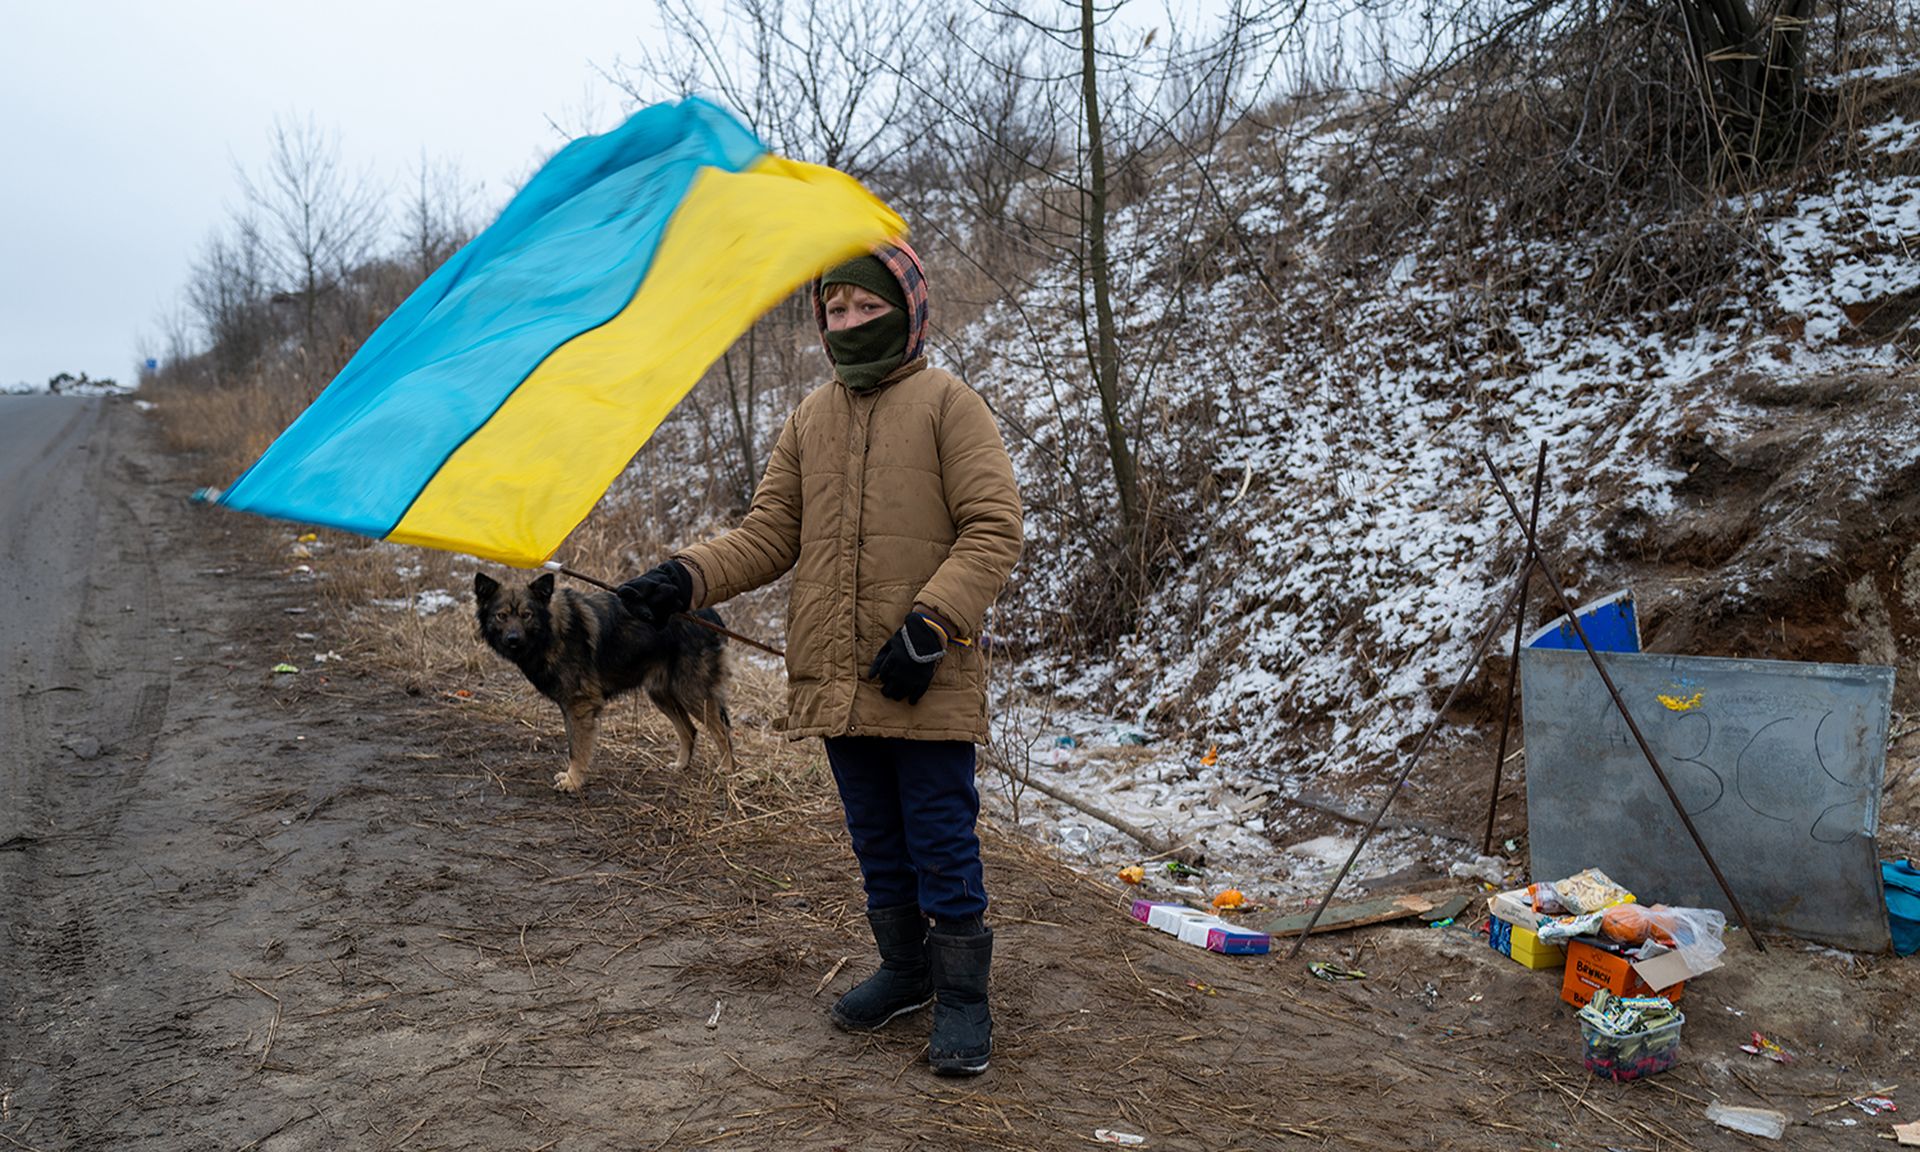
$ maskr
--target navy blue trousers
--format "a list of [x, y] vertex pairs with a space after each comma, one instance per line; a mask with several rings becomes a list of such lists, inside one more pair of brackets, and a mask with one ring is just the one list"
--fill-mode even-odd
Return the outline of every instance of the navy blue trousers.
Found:
[[983, 914], [987, 905], [976, 825], [980, 801], [975, 782], [975, 746], [970, 742], [857, 736], [827, 738], [824, 743], [844, 807], [847, 825], [862, 874], [870, 910], [916, 904], [937, 921], [959, 921]]

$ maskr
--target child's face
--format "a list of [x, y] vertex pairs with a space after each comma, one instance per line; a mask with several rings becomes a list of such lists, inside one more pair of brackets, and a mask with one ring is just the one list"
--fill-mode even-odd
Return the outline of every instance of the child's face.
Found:
[[872, 292], [854, 285], [834, 285], [827, 294], [825, 300], [826, 325], [828, 331], [835, 332], [859, 326], [893, 310], [893, 306]]

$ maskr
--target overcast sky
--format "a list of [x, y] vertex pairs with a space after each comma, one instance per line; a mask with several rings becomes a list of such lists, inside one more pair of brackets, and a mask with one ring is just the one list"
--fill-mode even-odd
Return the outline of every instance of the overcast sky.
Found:
[[620, 97], [596, 72], [652, 34], [651, 4], [588, 0], [537, 5], [489, 0], [345, 0], [316, 4], [189, 0], [173, 3], [96, 0], [73, 4], [0, 0], [0, 386], [23, 380], [40, 386], [57, 371], [131, 379], [142, 347], [158, 349], [162, 314], [177, 307], [194, 253], [241, 197], [235, 166], [261, 171], [274, 116], [305, 118], [338, 137], [342, 158], [399, 189], [421, 155], [458, 162], [489, 218], [536, 162], [561, 142], [548, 117], [573, 132], [606, 129], [622, 112]]

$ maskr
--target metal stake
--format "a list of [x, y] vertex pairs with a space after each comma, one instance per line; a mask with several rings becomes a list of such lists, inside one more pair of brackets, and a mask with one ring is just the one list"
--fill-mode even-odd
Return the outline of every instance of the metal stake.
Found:
[[[1519, 578], [1522, 586], [1516, 611], [1513, 649], [1506, 689], [1501, 728], [1482, 850], [1482, 855], [1491, 855], [1498, 803], [1512, 719], [1513, 702], [1519, 673], [1519, 661], [1526, 628], [1527, 587], [1533, 574], [1534, 557], [1530, 545]], [[1542, 492], [1547, 446], [1544, 440], [1540, 445], [1533, 486], [1529, 523], [1531, 528], [1536, 528]]]

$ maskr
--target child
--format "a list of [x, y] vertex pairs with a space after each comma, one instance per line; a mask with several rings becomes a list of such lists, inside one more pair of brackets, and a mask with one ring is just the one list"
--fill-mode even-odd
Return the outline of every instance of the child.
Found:
[[807, 395], [785, 424], [742, 525], [713, 540], [687, 549], [621, 588], [630, 610], [657, 618], [719, 602], [794, 571], [788, 627], [788, 738], [823, 737], [861, 869], [881, 969], [836, 1002], [831, 1016], [843, 1029], [870, 1030], [935, 1002], [929, 1058], [938, 1075], [972, 1075], [986, 1070], [992, 1045], [987, 997], [992, 935], [981, 919], [987, 904], [976, 832], [975, 744], [988, 739], [984, 661], [972, 641], [1021, 552], [1022, 512], [1011, 464], [993, 417], [977, 393], [922, 355], [929, 305], [918, 257], [902, 242], [832, 268], [814, 285], [814, 309], [837, 379]]

